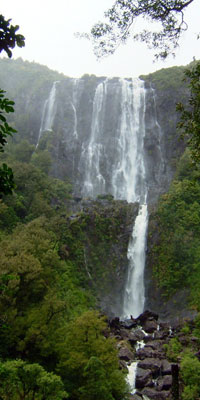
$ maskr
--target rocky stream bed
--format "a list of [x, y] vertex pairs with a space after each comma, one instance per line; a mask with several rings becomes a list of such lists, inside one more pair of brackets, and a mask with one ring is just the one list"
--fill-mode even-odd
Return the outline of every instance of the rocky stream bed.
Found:
[[[128, 378], [130, 385], [133, 388], [130, 397], [131, 400], [151, 399], [166, 400], [175, 400], [179, 398], [179, 367], [178, 363], [172, 363], [167, 360], [163, 345], [168, 343], [171, 338], [176, 334], [180, 327], [172, 327], [167, 323], [158, 323], [158, 314], [148, 311], [146, 311], [137, 318], [121, 321], [117, 318], [112, 319], [109, 323], [112, 335], [117, 339], [118, 345], [118, 351], [121, 368], [128, 368], [129, 371]], [[136, 370], [136, 373], [131, 373], [131, 367]], [[136, 381], [131, 382], [131, 379]]]

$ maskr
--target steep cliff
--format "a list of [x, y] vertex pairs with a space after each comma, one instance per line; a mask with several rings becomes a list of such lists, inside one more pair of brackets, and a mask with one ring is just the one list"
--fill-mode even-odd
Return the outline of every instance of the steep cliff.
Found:
[[[90, 152], [92, 130], [96, 132], [97, 146], [92, 163], [99, 168], [94, 173], [98, 174], [104, 182], [103, 187], [93, 187], [93, 195], [104, 193], [111, 193], [115, 195], [112, 181], [114, 172], [118, 166], [122, 143], [120, 142], [119, 135], [126, 114], [132, 111], [125, 106], [131, 102], [131, 96], [135, 97], [134, 81], [126, 79], [98, 77], [86, 75], [79, 79], [69, 78], [33, 63], [24, 62], [19, 59], [15, 61], [2, 59], [1, 63], [0, 84], [16, 102], [16, 113], [14, 117], [14, 122], [19, 133], [15, 140], [26, 138], [40, 149], [49, 149], [53, 162], [50, 174], [63, 179], [67, 177], [73, 184], [75, 195], [87, 195], [87, 191], [83, 187], [83, 182], [87, 179], [85, 170], [89, 168], [85, 161]], [[166, 69], [142, 78], [145, 82], [144, 116], [145, 130], [144, 146], [146, 170], [146, 181], [148, 182], [149, 202], [154, 203], [160, 194], [167, 190], [175, 169], [176, 160], [183, 151], [183, 143], [179, 142], [176, 132], [177, 114], [175, 110], [176, 101], [184, 100], [186, 92], [182, 82], [183, 68]], [[132, 122], [127, 119], [125, 123], [130, 131]], [[127, 153], [130, 143], [125, 143]]]
[[[24, 138], [36, 147], [32, 159], [45, 149], [51, 156], [51, 167], [49, 173], [56, 178], [67, 179], [73, 184], [73, 196], [77, 198], [94, 198], [99, 195], [112, 194], [114, 198], [131, 202], [148, 203], [150, 211], [157, 202], [159, 196], [168, 190], [176, 168], [177, 161], [184, 149], [184, 143], [180, 141], [176, 129], [178, 118], [175, 108], [176, 101], [186, 101], [187, 91], [182, 82], [184, 68], [173, 68], [159, 71], [139, 79], [106, 78], [86, 75], [79, 79], [69, 78], [33, 63], [24, 62], [19, 59], [15, 61], [1, 59], [0, 85], [6, 89], [9, 97], [14, 98], [16, 105], [16, 111], [13, 122], [19, 132], [12, 140], [19, 143]], [[128, 243], [136, 214], [127, 220], [128, 226], [123, 223], [113, 251], [109, 250], [108, 262], [104, 251], [107, 245], [98, 238], [94, 244], [85, 243], [83, 265], [88, 266], [88, 278], [95, 276], [91, 269], [95, 266], [95, 274], [101, 284], [95, 285], [103, 310], [120, 315], [128, 264], [127, 253]], [[89, 202], [87, 228], [91, 237], [97, 221], [95, 215], [99, 208], [101, 222], [108, 229], [107, 224], [114, 212], [112, 207], [120, 208], [120, 202], [108, 207], [106, 203], [94, 205]], [[146, 286], [147, 306], [152, 292], [148, 290], [152, 282], [152, 269], [147, 268], [146, 277]], [[160, 291], [153, 307], [159, 307]], [[151, 253], [151, 237], [149, 236], [147, 247]], [[96, 254], [93, 258], [93, 248], [98, 245]], [[127, 242], [119, 240], [124, 234]], [[101, 275], [107, 278], [101, 283]], [[75, 213], [79, 206], [73, 206]], [[76, 217], [73, 222], [76, 227]], [[115, 268], [111, 269], [114, 262]]]

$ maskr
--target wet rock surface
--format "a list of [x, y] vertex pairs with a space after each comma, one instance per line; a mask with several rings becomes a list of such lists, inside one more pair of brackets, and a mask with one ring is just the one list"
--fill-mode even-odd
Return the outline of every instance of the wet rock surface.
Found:
[[130, 320], [124, 321], [120, 321], [118, 317], [109, 322], [112, 335], [116, 337], [119, 342], [119, 356], [121, 368], [124, 368], [124, 362], [130, 365], [132, 361], [137, 361], [137, 365], [135, 381], [135, 389], [130, 396], [130, 399], [135, 400], [148, 399], [169, 400], [173, 400], [173, 386], [177, 381], [177, 376], [179, 369], [179, 364], [171, 363], [167, 360], [163, 345], [169, 342], [169, 340], [173, 337], [177, 330], [166, 323], [159, 324], [158, 319], [158, 315], [148, 311], [146, 311], [136, 319], [130, 318]]

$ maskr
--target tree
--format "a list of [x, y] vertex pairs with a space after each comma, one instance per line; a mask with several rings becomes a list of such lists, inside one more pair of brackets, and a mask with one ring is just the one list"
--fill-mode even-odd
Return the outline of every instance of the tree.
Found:
[[182, 358], [180, 366], [181, 377], [185, 385], [183, 392], [182, 397], [183, 400], [198, 400], [200, 395], [200, 362], [192, 353], [187, 351]]
[[183, 31], [187, 30], [187, 24], [184, 19], [184, 10], [195, 0], [116, 0], [114, 4], [105, 14], [106, 22], [100, 22], [93, 26], [89, 35], [82, 35], [93, 40], [94, 50], [95, 54], [99, 57], [110, 54], [113, 54], [119, 45], [127, 40], [131, 33], [132, 27], [135, 21], [138, 17], [142, 17], [154, 23], [159, 23], [160, 29], [155, 31], [147, 30], [146, 29], [139, 33], [133, 35], [133, 39], [143, 41], [147, 43], [149, 47], [159, 51], [155, 54], [156, 58], [160, 57], [164, 59], [177, 48], [180, 37]]
[[[7, 136], [11, 136], [11, 134], [17, 131], [11, 127], [7, 122], [5, 115], [5, 113], [7, 114], [11, 112], [14, 112], [14, 107], [13, 109], [14, 102], [9, 100], [10, 99], [5, 98], [4, 93], [6, 92], [1, 89], [0, 90], [0, 122], [1, 120], [0, 127], [0, 153], [4, 152], [4, 147], [7, 142]], [[7, 194], [11, 193], [13, 188], [15, 187], [12, 169], [7, 166], [7, 164], [3, 163], [2, 167], [0, 169], [0, 197], [2, 197], [2, 194]]]
[[[60, 353], [59, 362], [57, 369], [66, 384], [70, 395], [74, 400], [78, 399], [85, 400], [101, 400], [105, 399], [112, 400], [121, 400], [127, 398], [127, 386], [123, 372], [119, 370], [119, 366], [115, 341], [111, 338], [106, 339], [103, 333], [107, 327], [103, 317], [100, 317], [99, 313], [95, 311], [87, 311], [68, 324], [67, 333], [65, 330], [65, 342], [57, 343], [58, 352]], [[95, 398], [95, 390], [97, 391]]]
[[178, 127], [182, 133], [182, 137], [186, 139], [189, 147], [191, 151], [191, 155], [194, 162], [197, 164], [200, 162], [200, 63], [195, 61], [190, 69], [187, 69], [185, 73], [186, 77], [189, 81], [190, 94], [189, 101], [189, 105], [186, 109], [182, 103], [177, 104], [177, 109], [181, 114], [180, 121]]
[[32, 364], [29, 364], [21, 360], [17, 360], [15, 361], [0, 362], [0, 395], [2, 399], [9, 400], [59, 400], [66, 399], [68, 396], [64, 390], [64, 386], [62, 382], [60, 377], [50, 372], [46, 372], [43, 367], [36, 363]]
[[19, 47], [24, 47], [25, 45], [25, 40], [24, 36], [20, 34], [16, 34], [17, 30], [18, 32], [19, 27], [18, 25], [14, 26], [10, 24], [11, 19], [7, 20], [5, 20], [4, 16], [0, 14], [0, 52], [5, 51], [10, 59], [12, 57], [12, 53], [11, 49], [13, 49], [16, 45]]
[[[23, 35], [15, 33], [18, 31], [19, 27], [18, 25], [14, 26], [10, 24], [11, 19], [5, 20], [4, 16], [0, 14], [0, 52], [5, 51], [10, 59], [12, 56], [12, 50], [16, 45], [19, 47], [23, 47], [25, 44], [25, 39]], [[12, 112], [14, 112], [14, 107], [13, 109], [14, 102], [4, 97], [5, 90], [0, 89], [0, 152], [4, 152], [4, 147], [7, 142], [7, 136], [9, 136], [16, 132], [7, 122], [5, 114]], [[14, 181], [12, 169], [7, 166], [4, 162], [0, 170], [0, 198], [3, 194], [7, 194], [11, 193], [15, 186]]]

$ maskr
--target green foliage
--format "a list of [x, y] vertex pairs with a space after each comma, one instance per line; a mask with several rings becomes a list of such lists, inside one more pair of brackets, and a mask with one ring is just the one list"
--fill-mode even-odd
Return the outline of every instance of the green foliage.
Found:
[[[16, 188], [12, 196], [8, 196], [4, 201], [9, 208], [14, 211], [17, 217], [26, 222], [43, 215], [50, 217], [60, 210], [60, 211], [66, 208], [66, 201], [70, 198], [71, 186], [70, 184], [47, 176], [46, 173], [34, 165], [23, 162], [18, 162], [10, 160], [10, 164], [14, 173]], [[43, 169], [46, 169], [47, 163], [45, 167], [43, 164]], [[24, 156], [26, 159], [26, 154]]]
[[181, 376], [183, 381], [185, 385], [182, 397], [183, 400], [198, 400], [200, 395], [200, 361], [189, 352], [186, 352], [184, 356], [182, 358], [180, 366]]
[[38, 151], [34, 153], [31, 160], [33, 165], [40, 168], [40, 170], [47, 174], [48, 174], [50, 170], [51, 164], [52, 163], [50, 153], [46, 150], [42, 151]]
[[[19, 28], [19, 26], [10, 25], [10, 20], [5, 20], [4, 16], [0, 14], [0, 52], [4, 51], [7, 53], [8, 57], [12, 57], [12, 53], [10, 49], [15, 47], [16, 44], [18, 47], [22, 47], [26, 44], [24, 42], [25, 38], [20, 34], [15, 34]], [[5, 114], [12, 112], [14, 112], [14, 107], [13, 109], [14, 102], [4, 97], [5, 90], [0, 89], [0, 152], [4, 152], [4, 147], [7, 142], [7, 136], [9, 136], [16, 132], [7, 122]], [[11, 193], [15, 186], [14, 182], [13, 173], [10, 167], [9, 168], [4, 162], [1, 168], [0, 166], [0, 198], [3, 194], [7, 194]]]
[[140, 78], [145, 80], [146, 81], [151, 83], [156, 89], [157, 90], [166, 90], [170, 89], [174, 90], [181, 89], [183, 86], [183, 81], [185, 69], [185, 67], [180, 67], [182, 66], [176, 67], [177, 66], [170, 68], [164, 68], [157, 71], [148, 75], [141, 75]]
[[0, 199], [4, 193], [4, 195], [6, 195], [12, 193], [12, 191], [15, 187], [13, 172], [11, 168], [7, 166], [8, 165], [4, 163], [3, 163], [1, 168], [0, 166]]
[[[13, 135], [11, 134], [15, 132], [16, 132], [7, 122], [5, 115], [11, 112], [14, 112], [14, 107], [13, 109], [14, 102], [4, 97], [4, 93], [6, 92], [0, 89], [0, 153], [4, 152], [4, 147], [7, 142], [7, 136]], [[11, 193], [15, 186], [14, 181], [12, 169], [8, 167], [4, 162], [1, 168], [0, 166], [0, 196], [1, 198], [3, 194], [7, 194]], [[0, 22], [1, 20], [1, 15], [0, 17]], [[1, 37], [0, 39], [0, 44], [1, 42]]]
[[169, 344], [165, 344], [163, 347], [166, 352], [167, 357], [170, 361], [177, 362], [177, 359], [180, 355], [181, 350], [182, 352], [182, 346], [178, 339], [175, 337], [170, 340]]
[[19, 47], [24, 47], [25, 45], [25, 40], [24, 36], [20, 34], [16, 34], [17, 30], [18, 32], [19, 27], [18, 25], [14, 26], [10, 24], [11, 19], [7, 20], [6, 21], [4, 15], [0, 15], [0, 52], [5, 51], [10, 59], [11, 56], [12, 58], [12, 51], [9, 49], [13, 49], [16, 45]]
[[186, 334], [186, 335], [190, 333], [190, 328], [186, 323], [181, 330], [181, 333]]
[[107, 380], [106, 375], [106, 371], [104, 367], [103, 362], [96, 357], [92, 356], [85, 367], [83, 372], [83, 376], [86, 381], [85, 385], [79, 389], [80, 395], [80, 400], [113, 400], [111, 393], [109, 382]]
[[165, 294], [169, 296], [173, 294], [176, 290], [185, 288], [190, 289], [190, 303], [199, 310], [200, 304], [199, 300], [200, 286], [200, 243], [199, 239], [200, 229], [200, 186], [199, 182], [200, 174], [200, 168], [192, 166], [191, 159], [187, 151], [180, 161], [178, 168], [178, 173], [175, 180], [172, 184], [168, 193], [162, 197], [157, 210], [153, 218], [154, 223], [150, 226], [150, 234], [154, 235], [155, 228], [159, 234], [159, 238], [153, 247], [151, 255], [155, 278], [159, 286], [163, 288]]
[[186, 70], [185, 75], [189, 82], [190, 94], [189, 103], [189, 107], [185, 108], [181, 102], [177, 106], [177, 110], [181, 113], [181, 117], [178, 126], [181, 131], [183, 137], [187, 139], [188, 144], [191, 151], [192, 158], [195, 163], [200, 163], [200, 63], [198, 62], [193, 63], [191, 68]]
[[[60, 361], [58, 365], [58, 369], [69, 390], [69, 394], [75, 399], [88, 399], [92, 400], [99, 399], [121, 399], [126, 397], [127, 391], [127, 386], [123, 373], [119, 371], [117, 353], [113, 339], [109, 338], [105, 339], [103, 332], [106, 328], [106, 324], [96, 311], [89, 311], [74, 320], [68, 325], [68, 329], [64, 343], [58, 343], [58, 347], [60, 354]], [[96, 398], [95, 396], [96, 389]]]
[[38, 364], [29, 364], [21, 360], [14, 361], [0, 362], [0, 394], [3, 399], [8, 400], [58, 400], [65, 399], [68, 397], [66, 392], [64, 390], [64, 386], [62, 382], [60, 377], [52, 373], [47, 372]]
[[113, 54], [118, 47], [120, 43], [124, 43], [131, 34], [131, 29], [138, 17], [149, 18], [153, 23], [158, 22], [160, 29], [153, 31], [145, 29], [141, 32], [133, 35], [133, 38], [147, 43], [150, 48], [153, 48], [159, 52], [155, 54], [156, 58], [160, 57], [164, 59], [175, 50], [177, 46], [182, 33], [187, 27], [187, 25], [184, 21], [184, 10], [195, 0], [182, 0], [177, 2], [176, 0], [165, 0], [165, 2], [156, 0], [142, 0], [132, 1], [134, 0], [125, 1], [117, 0], [114, 4], [105, 14], [105, 22], [100, 22], [93, 26], [90, 36], [88, 35], [82, 35], [90, 38], [93, 42], [95, 52], [97, 56], [104, 56], [109, 54]]
[[35, 148], [35, 146], [34, 145], [30, 145], [28, 141], [27, 140], [23, 140], [19, 143], [12, 146], [10, 143], [11, 155], [9, 149], [8, 152], [11, 157], [13, 152], [13, 158], [17, 161], [27, 163], [29, 163], [34, 152]]

